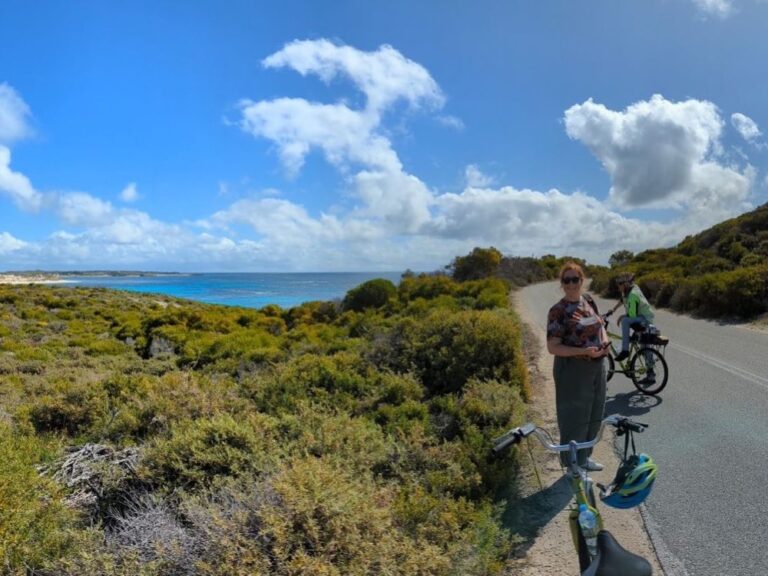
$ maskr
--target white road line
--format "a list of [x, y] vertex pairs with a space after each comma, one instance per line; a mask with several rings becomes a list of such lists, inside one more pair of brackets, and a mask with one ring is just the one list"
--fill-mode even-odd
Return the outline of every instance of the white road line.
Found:
[[731, 374], [742, 378], [768, 390], [768, 378], [759, 375], [699, 352], [676, 343], [671, 343], [670, 346], [674, 349], [678, 350], [723, 370]]
[[666, 545], [661, 537], [659, 527], [652, 518], [644, 503], [639, 508], [647, 533], [648, 533], [665, 576], [689, 576], [683, 561], [671, 552]]

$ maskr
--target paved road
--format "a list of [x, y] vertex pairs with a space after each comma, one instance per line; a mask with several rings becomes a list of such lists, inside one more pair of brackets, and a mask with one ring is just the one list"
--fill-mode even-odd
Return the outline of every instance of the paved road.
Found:
[[[656, 398], [637, 394], [630, 380], [618, 373], [608, 384], [607, 413], [623, 413], [651, 426], [646, 433], [638, 437], [638, 449], [650, 453], [660, 466], [660, 474], [654, 491], [647, 501], [646, 517], [669, 576], [768, 576], [768, 334], [743, 327], [690, 318], [659, 310], [655, 322], [670, 340], [666, 355], [670, 368], [670, 380], [664, 391]], [[548, 309], [562, 294], [557, 283], [544, 283], [522, 289], [520, 302], [544, 323]], [[606, 310], [615, 303], [596, 298], [601, 310]]]

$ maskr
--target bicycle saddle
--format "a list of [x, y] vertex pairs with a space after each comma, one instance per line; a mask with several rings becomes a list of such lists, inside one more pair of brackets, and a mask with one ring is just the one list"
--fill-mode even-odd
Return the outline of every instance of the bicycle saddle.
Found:
[[597, 555], [589, 567], [583, 572], [581, 576], [648, 576], [652, 575], [652, 569], [648, 561], [624, 549], [607, 530], [601, 530], [597, 537]]

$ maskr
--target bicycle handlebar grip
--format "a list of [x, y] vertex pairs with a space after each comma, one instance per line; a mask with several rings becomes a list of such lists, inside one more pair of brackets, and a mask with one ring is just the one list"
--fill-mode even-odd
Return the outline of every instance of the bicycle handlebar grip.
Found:
[[519, 442], [521, 437], [517, 435], [517, 428], [511, 432], [513, 433], [508, 433], [495, 441], [492, 449], [495, 454], [499, 454], [509, 446], [515, 444]]
[[634, 432], [642, 433], [648, 426], [648, 424], [646, 424], [634, 421], [627, 418], [623, 423], [625, 428]]
[[514, 428], [506, 433], [502, 436], [494, 440], [492, 449], [494, 453], [498, 454], [510, 445], [519, 443], [521, 439], [531, 434], [537, 428], [533, 423], [528, 423], [520, 427]]

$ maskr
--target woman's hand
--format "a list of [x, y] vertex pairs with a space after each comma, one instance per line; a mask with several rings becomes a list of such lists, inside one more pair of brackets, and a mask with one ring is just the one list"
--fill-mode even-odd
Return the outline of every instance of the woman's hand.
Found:
[[608, 354], [608, 348], [604, 345], [600, 347], [589, 347], [584, 349], [587, 356], [591, 358], [600, 358]]

